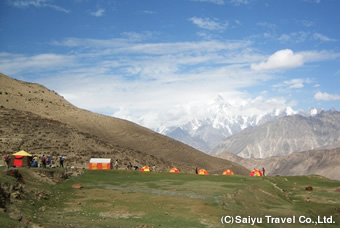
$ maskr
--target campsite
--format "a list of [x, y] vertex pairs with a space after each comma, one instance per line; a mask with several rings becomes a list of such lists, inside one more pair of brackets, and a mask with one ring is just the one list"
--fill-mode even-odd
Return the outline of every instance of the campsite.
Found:
[[105, 228], [148, 228], [297, 227], [340, 227], [340, 0], [161, 0], [1, 0], [0, 8], [0, 228]]
[[[316, 220], [320, 216], [332, 216], [334, 224], [318, 224], [322, 227], [336, 227], [340, 222], [340, 193], [335, 191], [339, 186], [339, 181], [331, 180], [320, 176], [272, 177], [225, 175], [201, 175], [167, 172], [144, 172], [129, 170], [80, 170], [81, 174], [68, 176], [67, 180], [51, 181], [73, 170], [60, 169], [45, 169], [41, 168], [31, 169], [22, 168], [18, 170], [26, 183], [19, 187], [14, 177], [5, 175], [4, 168], [0, 168], [0, 182], [15, 186], [19, 189], [10, 194], [12, 203], [7, 206], [9, 213], [0, 213], [0, 227], [138, 227], [229, 227], [228, 224], [221, 224], [221, 216], [263, 217], [268, 216], [284, 218], [303, 216]], [[234, 227], [291, 227], [290, 224], [268, 224], [264, 221], [254, 226], [241, 223]], [[311, 224], [300, 224], [297, 220], [293, 227], [309, 227]], [[313, 186], [313, 191], [305, 190], [308, 185]], [[19, 215], [20, 221], [15, 220]], [[72, 188], [77, 185], [81, 188]]]

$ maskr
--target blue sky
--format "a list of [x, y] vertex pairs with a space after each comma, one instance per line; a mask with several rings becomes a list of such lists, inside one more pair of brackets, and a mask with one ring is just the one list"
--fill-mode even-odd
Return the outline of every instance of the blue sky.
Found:
[[340, 110], [340, 1], [334, 0], [152, 0], [10, 0], [1, 0], [0, 5], [0, 72], [17, 79], [40, 83], [62, 95], [76, 106], [96, 112], [128, 119], [151, 128], [184, 124], [193, 118], [204, 117], [207, 105], [219, 95], [248, 115], [269, 111], [274, 108], [283, 109], [289, 106], [296, 110], [306, 110], [312, 107], [326, 109], [335, 108]]

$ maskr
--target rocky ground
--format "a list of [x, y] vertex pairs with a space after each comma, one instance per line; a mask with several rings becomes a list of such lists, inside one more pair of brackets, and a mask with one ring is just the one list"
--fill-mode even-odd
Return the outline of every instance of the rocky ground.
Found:
[[[54, 185], [71, 177], [82, 175], [83, 169], [44, 169], [36, 168], [38, 169], [10, 168], [11, 169], [0, 168], [0, 212], [7, 214], [10, 219], [20, 222], [21, 225], [35, 225], [30, 221], [38, 215], [39, 211], [44, 211], [46, 207], [41, 205], [42, 201], [45, 201], [56, 195], [51, 193]], [[0, 224], [5, 225], [0, 222]]]

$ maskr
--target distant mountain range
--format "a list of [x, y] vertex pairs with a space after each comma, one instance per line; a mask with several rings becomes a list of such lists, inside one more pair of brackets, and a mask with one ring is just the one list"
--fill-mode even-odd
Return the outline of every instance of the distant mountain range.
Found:
[[324, 176], [333, 179], [340, 180], [340, 146], [339, 148], [329, 149], [323, 149], [311, 150], [300, 152], [296, 152], [291, 154], [287, 156], [278, 156], [268, 157], [263, 159], [259, 158], [243, 158], [231, 153], [227, 152], [222, 153], [217, 156], [243, 165], [249, 169], [257, 168], [262, 170], [263, 166], [266, 171], [266, 175], [274, 176], [275, 175], [291, 176], [298, 175], [308, 175], [315, 174]]
[[315, 116], [308, 116], [296, 115], [283, 117], [276, 120], [267, 122], [255, 128], [246, 129], [238, 134], [229, 137], [217, 146], [210, 152], [213, 154], [217, 154], [225, 152], [229, 152], [245, 158], [266, 158], [272, 156], [285, 156], [295, 152], [317, 149], [324, 148], [322, 149], [340, 147], [340, 112], [334, 111], [323, 111]]
[[273, 121], [283, 117], [298, 114], [304, 116], [314, 116], [320, 113], [323, 110], [312, 108], [306, 112], [304, 111], [294, 111], [290, 106], [283, 109], [273, 109], [269, 111], [258, 112], [255, 114], [247, 109], [249, 107], [237, 107], [230, 104], [225, 101], [222, 96], [218, 96], [207, 108], [208, 114], [204, 119], [195, 119], [182, 126], [171, 127], [160, 130], [154, 129], [157, 131], [176, 140], [180, 141], [197, 149], [209, 154], [214, 154], [222, 151], [215, 149], [220, 143], [228, 137], [236, 134], [245, 129], [250, 129], [263, 124], [269, 121]]

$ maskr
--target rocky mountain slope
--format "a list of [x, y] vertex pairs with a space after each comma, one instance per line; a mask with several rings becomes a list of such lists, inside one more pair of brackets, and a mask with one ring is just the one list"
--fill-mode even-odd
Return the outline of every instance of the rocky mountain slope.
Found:
[[283, 117], [277, 120], [268, 122], [255, 128], [250, 129], [246, 129], [239, 133], [228, 138], [212, 150], [212, 154], [218, 154], [224, 152], [230, 152], [245, 158], [264, 158], [272, 156], [285, 156], [295, 152], [310, 150], [318, 148], [333, 148], [340, 147], [340, 112], [334, 111], [327, 112], [323, 111], [315, 116], [303, 117], [305, 116], [297, 115]]
[[[16, 152], [22, 149], [26, 150], [35, 155], [52, 155], [52, 165], [58, 165], [59, 155], [67, 156], [65, 165], [70, 166], [83, 167], [87, 167], [88, 163], [90, 157], [105, 157], [119, 160], [119, 164], [121, 168], [126, 168], [129, 162], [140, 167], [146, 164], [156, 164], [160, 168], [170, 167], [171, 163], [142, 152], [120, 147], [119, 145], [111, 144], [91, 134], [82, 132], [61, 122], [39, 116], [30, 112], [21, 111], [13, 109], [1, 108], [0, 113], [1, 124], [0, 129], [1, 136], [0, 141], [0, 151], [9, 154]], [[188, 167], [181, 167], [184, 169]]]
[[308, 175], [315, 174], [324, 176], [333, 179], [340, 180], [340, 148], [336, 148], [334, 149], [311, 150], [300, 152], [296, 152], [291, 154], [287, 156], [280, 156], [268, 157], [263, 159], [257, 158], [243, 158], [231, 153], [227, 152], [219, 154], [218, 157], [224, 158], [238, 163], [243, 165], [249, 169], [252, 169], [256, 168], [261, 169], [264, 167], [267, 175], [283, 175], [287, 176], [304, 175]]
[[[155, 165], [168, 164], [185, 167], [187, 171], [193, 172], [195, 167], [204, 168], [213, 172], [219, 172], [228, 167], [235, 169], [238, 174], [246, 174], [248, 171], [243, 167], [234, 163], [207, 155], [195, 149], [184, 144], [140, 126], [131, 122], [82, 110], [72, 105], [56, 93], [40, 85], [12, 79], [0, 73], [0, 107], [2, 108], [4, 116], [13, 115], [17, 123], [14, 132], [6, 129], [12, 129], [9, 125], [5, 126], [6, 120], [1, 119], [2, 133], [4, 140], [12, 139], [16, 138], [20, 143], [7, 144], [7, 146], [1, 150], [2, 154], [19, 149], [24, 149], [32, 153], [42, 154], [46, 152], [41, 149], [42, 145], [36, 144], [41, 140], [48, 137], [47, 129], [53, 137], [50, 137], [43, 147], [51, 147], [42, 149], [51, 152], [56, 151], [55, 154], [61, 153], [70, 157], [85, 156], [88, 158], [95, 152], [106, 151], [111, 154], [104, 154], [108, 156], [116, 157], [115, 151], [120, 154], [118, 157], [123, 157], [127, 156], [130, 161], [136, 155], [136, 159], [140, 160], [139, 164], [152, 165], [150, 161], [158, 163]], [[25, 115], [33, 115], [27, 118], [39, 119], [36, 128], [25, 124]], [[53, 126], [44, 128], [39, 135], [40, 128], [39, 121], [42, 126], [48, 125], [48, 121], [53, 122]], [[57, 128], [67, 128], [70, 132], [66, 134], [59, 134], [64, 131]], [[26, 132], [15, 132], [23, 128], [27, 128]], [[148, 160], [147, 157], [151, 157], [155, 160]], [[129, 152], [132, 156], [128, 157]], [[137, 156], [138, 152], [142, 155]], [[35, 131], [29, 131], [30, 128]]]
[[258, 107], [254, 104], [234, 105], [229, 104], [222, 96], [218, 96], [217, 98], [206, 106], [200, 108], [208, 110], [204, 118], [194, 119], [182, 126], [178, 126], [159, 129], [154, 130], [209, 154], [211, 150], [228, 137], [238, 133], [247, 128], [252, 128], [265, 123], [268, 121], [272, 121], [285, 116], [290, 116], [296, 114], [300, 114], [306, 116], [312, 116], [317, 114], [322, 110], [311, 108], [308, 112], [300, 111], [295, 111], [289, 107], [274, 108], [264, 107]]

